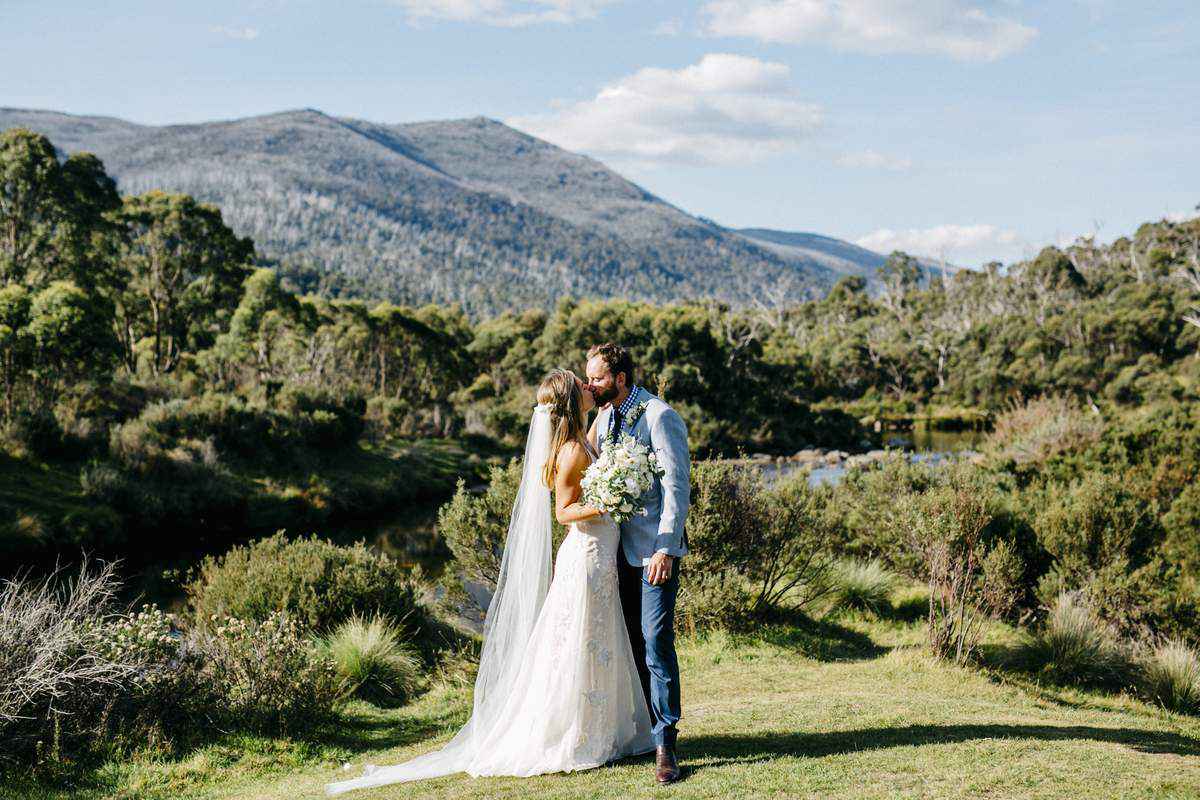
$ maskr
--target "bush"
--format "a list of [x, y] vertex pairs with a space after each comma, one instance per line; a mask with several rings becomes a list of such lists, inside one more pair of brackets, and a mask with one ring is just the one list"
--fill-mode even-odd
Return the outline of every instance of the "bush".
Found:
[[94, 571], [84, 563], [74, 580], [60, 586], [55, 575], [40, 581], [9, 579], [0, 584], [0, 676], [0, 736], [5, 750], [17, 754], [30, 752], [37, 742], [54, 740], [64, 747], [85, 746], [104, 708], [135, 678], [136, 666], [107, 651], [103, 638], [95, 634], [107, 621], [118, 586], [111, 564]]
[[688, 517], [688, 578], [681, 584], [679, 605], [682, 624], [687, 630], [737, 625], [785, 605], [801, 609], [828, 592], [831, 564], [826, 507], [830, 494], [826, 491], [810, 489], [803, 474], [769, 487], [758, 468], [725, 462], [698, 462], [692, 469], [692, 504]]
[[356, 615], [367, 616], [382, 615], [416, 633], [425, 629], [426, 619], [407, 571], [398, 563], [384, 555], [374, 554], [361, 543], [342, 547], [314, 536], [289, 540], [281, 530], [271, 537], [231, 549], [221, 557], [206, 557], [185, 588], [191, 613], [202, 624], [211, 617], [234, 617], [248, 621], [264, 622], [277, 612], [287, 612], [296, 623], [318, 632], [329, 631]]
[[54, 414], [49, 410], [29, 410], [18, 412], [3, 428], [4, 449], [13, 455], [19, 457], [31, 456], [41, 458], [50, 458], [61, 454], [64, 449], [64, 439], [63, 432]]
[[332, 660], [321, 654], [313, 642], [302, 635], [302, 626], [286, 612], [273, 612], [260, 622], [213, 615], [209, 620], [211, 631], [198, 634], [194, 644], [203, 657], [204, 682], [217, 694], [220, 720], [236, 728], [278, 733], [299, 732], [328, 721], [344, 696], [344, 685]]
[[875, 465], [849, 471], [835, 489], [831, 505], [840, 510], [838, 520], [840, 548], [846, 555], [861, 559], [881, 559], [884, 563], [905, 573], [915, 575], [921, 574], [920, 560], [910, 548], [906, 527], [896, 524], [896, 509], [902, 498], [924, 492], [938, 481], [938, 469], [927, 464], [913, 463], [903, 454], [894, 454]]
[[1142, 664], [1142, 685], [1144, 693], [1152, 700], [1169, 709], [1189, 713], [1200, 713], [1200, 654], [1183, 643], [1176, 641], [1163, 644], [1156, 648]]
[[1104, 423], [1098, 414], [1081, 409], [1076, 401], [1063, 396], [1046, 396], [1015, 405], [997, 417], [986, 447], [992, 454], [1020, 465], [1041, 464], [1053, 457], [1064, 453], [1080, 451], [1097, 441], [1104, 430]]
[[[512, 459], [507, 465], [490, 467], [487, 490], [477, 495], [469, 492], [464, 481], [460, 478], [455, 496], [438, 510], [438, 530], [454, 557], [454, 569], [447, 570], [446, 577], [450, 590], [460, 589], [462, 579], [484, 587], [490, 596], [495, 587], [511, 516], [522, 477], [521, 459]], [[565, 536], [565, 528], [552, 518], [554, 550]], [[456, 600], [469, 602], [464, 593], [456, 592]]]
[[1155, 595], [1154, 578], [1146, 567], [1161, 535], [1161, 529], [1144, 499], [1133, 492], [1129, 481], [1106, 473], [1090, 472], [1063, 492], [1057, 492], [1046, 498], [1045, 505], [1034, 519], [1034, 527], [1040, 544], [1050, 556], [1052, 563], [1049, 573], [1041, 579], [1039, 594], [1043, 603], [1050, 604], [1062, 591], [1083, 591], [1088, 603], [1105, 620], [1130, 634], [1149, 621], [1148, 601]]
[[411, 698], [420, 682], [422, 665], [413, 647], [402, 641], [401, 632], [385, 618], [376, 617], [368, 621], [356, 615], [340, 625], [322, 644], [322, 651], [335, 665], [348, 690], [360, 698], [381, 706], [400, 704]]
[[761, 477], [755, 469], [709, 460], [694, 464], [691, 473], [691, 503], [687, 523], [689, 554], [686, 558], [687, 579], [681, 581], [678, 602], [678, 613], [683, 629], [694, 631], [700, 629], [736, 625], [744, 621], [750, 601], [748, 582], [739, 568], [751, 554], [741, 551], [735, 543], [753, 538], [762, 519], [761, 496]]
[[859, 609], [879, 614], [890, 607], [890, 595], [899, 583], [899, 575], [889, 570], [878, 558], [866, 562], [850, 559], [844, 559], [837, 562], [832, 578], [834, 606], [838, 608]]
[[902, 500], [896, 522], [908, 530], [910, 546], [921, 564], [929, 589], [928, 635], [930, 648], [935, 655], [962, 663], [970, 659], [978, 647], [985, 619], [1008, 613], [1017, 600], [1021, 587], [1014, 581], [1024, 572], [1015, 551], [1008, 542], [989, 536], [989, 526], [994, 516], [994, 491], [978, 470], [966, 465], [956, 465], [945, 470], [941, 484], [920, 495], [910, 495]]
[[1127, 677], [1128, 660], [1118, 644], [1115, 634], [1099, 617], [1080, 594], [1068, 592], [1057, 596], [1041, 629], [1019, 646], [1017, 658], [1019, 663], [1057, 683], [1119, 688]]
[[256, 404], [234, 395], [210, 393], [195, 397], [166, 400], [148, 405], [138, 417], [113, 428], [110, 434], [110, 453], [127, 467], [141, 469], [161, 453], [180, 447], [195, 448], [194, 443], [208, 442], [215, 452], [256, 460], [286, 457], [297, 450], [338, 448], [352, 444], [362, 432], [366, 402], [358, 396], [335, 397], [326, 393], [290, 387], [277, 397], [273, 407]]
[[132, 542], [141, 555], [179, 546], [161, 535], [162, 526], [169, 524], [180, 533], [187, 532], [194, 541], [209, 543], [227, 537], [245, 521], [247, 501], [238, 481], [220, 466], [213, 465], [211, 454], [201, 442], [193, 449], [179, 447], [167, 452], [134, 444], [138, 424], [136, 420], [115, 430], [114, 439], [124, 451], [117, 465], [92, 461], [80, 471], [80, 486], [84, 497], [119, 514], [121, 518], [113, 537], [103, 540], [92, 537], [87, 543], [101, 546]]
[[128, 665], [134, 671], [122, 690], [113, 694], [106, 716], [109, 729], [107, 734], [114, 745], [125, 742], [138, 747], [157, 741], [165, 745], [177, 744], [181, 740], [196, 739], [196, 722], [212, 719], [223, 706], [217, 693], [202, 678], [202, 655], [187, 644], [172, 616], [153, 606], [144, 606], [140, 611], [111, 616], [93, 630], [101, 654], [111, 662]]

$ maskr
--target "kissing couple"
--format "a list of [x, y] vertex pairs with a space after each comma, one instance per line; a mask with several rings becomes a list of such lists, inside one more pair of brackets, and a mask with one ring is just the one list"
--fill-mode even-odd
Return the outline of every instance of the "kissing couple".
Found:
[[[680, 709], [679, 672], [674, 640], [674, 614], [679, 585], [679, 560], [688, 552], [684, 526], [690, 502], [690, 467], [686, 428], [678, 413], [634, 382], [634, 360], [624, 347], [603, 343], [588, 350], [586, 383], [569, 370], [555, 368], [540, 384], [526, 444], [522, 480], [512, 512], [495, 592], [488, 608], [471, 718], [442, 749], [397, 765], [366, 768], [362, 777], [326, 785], [328, 794], [465, 772], [473, 776], [526, 776], [590, 769], [623, 757], [655, 751], [655, 780], [667, 784], [680, 778], [675, 749]], [[662, 473], [640, 499], [645, 511], [618, 525], [610, 515], [583, 503], [582, 475], [606, 445], [624, 433], [653, 450]], [[552, 515], [568, 529], [551, 570]], [[599, 412], [589, 428], [588, 413], [599, 406]]]

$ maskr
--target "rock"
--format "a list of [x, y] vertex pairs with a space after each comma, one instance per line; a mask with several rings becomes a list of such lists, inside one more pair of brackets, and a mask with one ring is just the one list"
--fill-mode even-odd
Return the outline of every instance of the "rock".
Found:
[[824, 451], [820, 449], [811, 448], [801, 450], [797, 452], [792, 456], [792, 460], [798, 461], [804, 463], [810, 463], [821, 460], [824, 456]]

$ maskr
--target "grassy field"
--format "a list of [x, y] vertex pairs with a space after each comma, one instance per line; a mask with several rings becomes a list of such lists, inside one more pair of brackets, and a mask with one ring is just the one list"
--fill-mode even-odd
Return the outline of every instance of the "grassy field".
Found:
[[[649, 760], [643, 757], [585, 773], [524, 779], [473, 779], [461, 776], [365, 791], [351, 798], [615, 798], [619, 797], [958, 798], [1200, 798], [1200, 719], [1174, 715], [1127, 698], [1047, 688], [1001, 676], [937, 663], [923, 653], [920, 624], [850, 616], [823, 622], [800, 621], [766, 627], [753, 637], [719, 634], [681, 644], [685, 716], [680, 747], [685, 780], [669, 789], [652, 786]], [[90, 783], [65, 794], [11, 785], [0, 796], [38, 798], [252, 798], [287, 800], [321, 796], [324, 782], [343, 776], [342, 762], [351, 762], [354, 775], [364, 762], [391, 763], [428, 750], [445, 739], [464, 721], [469, 695], [462, 687], [441, 687], [405, 709], [384, 711], [362, 704], [352, 708], [341, 725], [311, 743], [240, 737], [204, 747], [178, 760], [113, 764], [97, 773]], [[998, 628], [991, 637], [997, 644], [1011, 634]]]

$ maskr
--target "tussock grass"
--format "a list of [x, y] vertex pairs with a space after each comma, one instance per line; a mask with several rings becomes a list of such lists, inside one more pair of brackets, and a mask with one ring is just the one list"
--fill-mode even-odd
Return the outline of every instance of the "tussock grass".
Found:
[[836, 563], [832, 573], [832, 603], [834, 608], [859, 609], [880, 615], [891, 608], [891, 594], [899, 584], [899, 576], [890, 570], [878, 559], [864, 561], [845, 559]]
[[1117, 688], [1129, 684], [1131, 677], [1131, 666], [1129, 657], [1112, 632], [1085, 603], [1077, 592], [1064, 592], [1057, 597], [1041, 629], [1027, 638], [1015, 652], [1015, 663], [1061, 684]]
[[338, 672], [356, 696], [376, 705], [385, 706], [400, 704], [411, 698], [421, 683], [423, 664], [415, 648], [402, 640], [401, 631], [386, 619], [376, 616], [368, 620], [356, 615], [340, 625], [329, 637], [322, 641], [322, 650], [335, 664]]
[[1146, 657], [1142, 665], [1142, 681], [1143, 689], [1149, 698], [1169, 709], [1189, 713], [1200, 713], [1200, 654], [1183, 643], [1176, 641], [1162, 644]]
[[93, 631], [110, 615], [117, 587], [112, 563], [94, 569], [85, 562], [74, 579], [64, 583], [60, 572], [40, 580], [11, 579], [0, 582], [0, 677], [0, 740], [27, 724], [77, 711], [82, 697], [92, 701], [125, 684], [134, 672], [134, 665], [115, 661], [107, 655]]

